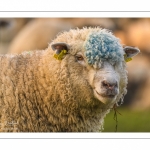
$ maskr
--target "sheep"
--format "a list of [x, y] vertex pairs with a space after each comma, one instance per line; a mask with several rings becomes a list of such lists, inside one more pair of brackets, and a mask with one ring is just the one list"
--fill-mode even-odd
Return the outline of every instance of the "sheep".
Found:
[[73, 26], [69, 23], [67, 23], [62, 21], [58, 19], [52, 18], [38, 18], [36, 19], [32, 19], [19, 33], [13, 40], [10, 44], [8, 48], [8, 53], [14, 54], [16, 53], [18, 54], [24, 51], [29, 51], [38, 49], [39, 50], [46, 49], [48, 45], [49, 41], [51, 41], [57, 33], [63, 30], [68, 30]]
[[120, 30], [114, 32], [114, 35], [121, 39], [122, 43], [126, 44], [127, 45], [134, 45], [138, 46], [141, 52], [141, 55], [139, 55], [133, 60], [135, 61], [130, 62], [127, 67], [127, 71], [129, 72], [128, 77], [128, 92], [124, 99], [124, 105], [125, 105], [131, 108], [129, 109], [145, 110], [150, 108], [150, 92], [149, 94], [150, 81], [149, 76], [150, 78], [150, 48], [149, 50], [150, 44], [150, 28], [149, 23], [150, 25], [150, 20], [147, 18], [126, 18], [122, 19], [118, 19], [118, 23], [117, 23]]
[[122, 42], [126, 44], [133, 45], [138, 45], [138, 46], [142, 52], [144, 52], [149, 53], [150, 51], [149, 49], [150, 45], [149, 38], [150, 40], [150, 29], [149, 24], [150, 26], [150, 22], [149, 18], [126, 18], [118, 20], [119, 23], [117, 23], [118, 27], [120, 30], [114, 32], [115, 35], [121, 38], [122, 38]]
[[[124, 100], [125, 101], [124, 105], [128, 102], [130, 104], [128, 107], [133, 110], [149, 110], [150, 106], [150, 95], [149, 91], [150, 85], [150, 65], [150, 55], [146, 53], [142, 52], [142, 55], [138, 55], [132, 62], [128, 64], [127, 69], [129, 73], [128, 74], [128, 96], [126, 96]], [[127, 99], [131, 99], [130, 101]]]
[[110, 21], [110, 19], [101, 18], [35, 18], [30, 21], [13, 40], [10, 44], [8, 48], [8, 53], [13, 54], [18, 54], [24, 51], [39, 49], [37, 50], [46, 49], [47, 47], [49, 42], [54, 38], [56, 34], [63, 30], [70, 30], [68, 29], [73, 28], [77, 27], [80, 28], [84, 26], [90, 25], [91, 26], [100, 25], [106, 27], [110, 29], [114, 28], [114, 22]]
[[0, 131], [3, 132], [99, 132], [103, 130], [104, 117], [109, 113], [113, 106], [122, 100], [127, 91], [126, 89], [127, 83], [126, 61], [127, 61], [140, 52], [139, 48], [127, 46], [123, 48], [118, 38], [117, 38], [108, 30], [97, 27], [93, 28], [89, 27], [85, 27], [81, 29], [71, 29], [58, 34], [56, 38], [51, 42], [46, 50], [41, 50], [26, 52], [16, 55], [8, 54], [0, 56], [0, 117]]
[[6, 54], [8, 50], [9, 46], [9, 45], [13, 39], [20, 31], [31, 19], [25, 18], [0, 18], [0, 53], [2, 54]]

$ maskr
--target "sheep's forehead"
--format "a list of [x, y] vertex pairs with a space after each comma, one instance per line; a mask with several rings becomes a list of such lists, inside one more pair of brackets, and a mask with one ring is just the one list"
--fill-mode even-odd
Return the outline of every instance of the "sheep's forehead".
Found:
[[120, 43], [119, 39], [117, 38], [109, 32], [105, 30], [99, 30], [101, 31], [94, 32], [90, 32], [84, 44], [85, 53], [86, 59], [87, 57], [88, 64], [93, 65], [101, 60], [106, 60], [115, 62], [122, 61], [123, 61], [123, 49], [121, 44]]

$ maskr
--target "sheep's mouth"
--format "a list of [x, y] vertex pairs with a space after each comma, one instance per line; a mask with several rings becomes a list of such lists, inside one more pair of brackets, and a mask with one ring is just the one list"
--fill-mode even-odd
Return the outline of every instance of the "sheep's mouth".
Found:
[[98, 95], [105, 98], [114, 98], [116, 96], [114, 95], [101, 94], [96, 91], [97, 95]]
[[96, 98], [100, 101], [105, 104], [112, 102], [116, 97], [116, 95], [115, 95], [101, 94], [95, 90], [94, 89], [94, 94]]

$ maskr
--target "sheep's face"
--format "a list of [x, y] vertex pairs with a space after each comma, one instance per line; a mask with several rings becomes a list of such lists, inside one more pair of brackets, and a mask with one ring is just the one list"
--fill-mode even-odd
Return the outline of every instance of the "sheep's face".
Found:
[[[118, 98], [122, 98], [120, 97], [126, 93], [124, 93], [125, 91], [123, 90], [126, 90], [127, 80], [126, 69], [125, 60], [121, 61], [112, 61], [108, 59], [107, 60], [103, 59], [99, 59], [101, 60], [95, 64], [91, 65], [88, 64], [88, 61], [84, 53], [78, 52], [75, 56], [77, 63], [83, 67], [85, 72], [86, 72], [88, 82], [91, 87], [92, 88], [94, 97], [99, 100], [103, 103], [105, 104], [110, 103], [115, 103]], [[139, 51], [138, 49], [130, 47], [125, 47], [124, 49], [122, 48], [123, 53], [122, 56], [125, 54], [130, 58], [137, 54]]]
[[107, 60], [99, 61], [100, 62], [96, 64], [98, 65], [89, 65], [87, 62], [86, 56], [82, 53], [80, 52], [75, 55], [78, 64], [84, 67], [84, 71], [85, 71], [87, 75], [87, 79], [90, 86], [93, 92], [93, 96], [100, 101], [105, 104], [110, 102], [113, 103], [116, 99], [121, 89], [120, 88], [123, 81], [126, 76], [126, 75], [125, 69], [122, 62], [119, 63], [115, 62], [111, 63]]
[[107, 104], [105, 103], [113, 102], [117, 100], [122, 96], [119, 95], [124, 95], [127, 82], [126, 79], [126, 69], [124, 63], [124, 55], [126, 52], [126, 55], [131, 57], [138, 53], [139, 51], [138, 49], [129, 47], [125, 49], [124, 50], [122, 46], [120, 43], [119, 39], [110, 33], [105, 31], [106, 30], [101, 30], [98, 32], [93, 32], [89, 33], [85, 42], [84, 41], [84, 46], [85, 52], [84, 50], [84, 55], [86, 59], [86, 64], [92, 66], [90, 70], [89, 71], [89, 82], [93, 89], [94, 96], [99, 100], [104, 103]]
[[[103, 30], [99, 32], [93, 32], [88, 35], [85, 41], [81, 42], [75, 43], [75, 45], [69, 45], [65, 43], [56, 43], [52, 45], [53, 50], [57, 50], [56, 51], [57, 56], [61, 56], [62, 60], [65, 56], [64, 62], [65, 61], [70, 64], [69, 71], [75, 76], [76, 74], [76, 81], [73, 81], [79, 89], [80, 88], [81, 93], [79, 94], [83, 95], [86, 88], [87, 93], [91, 93], [89, 97], [93, 97], [105, 104], [110, 103], [114, 103], [123, 96], [126, 92], [127, 78], [125, 65], [124, 54], [129, 58], [139, 53], [139, 49], [131, 47], [127, 47], [123, 48], [119, 41], [116, 37], [111, 34]], [[62, 49], [67, 49], [68, 55], [61, 53]], [[72, 80], [75, 78], [73, 76]], [[75, 48], [77, 51], [75, 52]]]

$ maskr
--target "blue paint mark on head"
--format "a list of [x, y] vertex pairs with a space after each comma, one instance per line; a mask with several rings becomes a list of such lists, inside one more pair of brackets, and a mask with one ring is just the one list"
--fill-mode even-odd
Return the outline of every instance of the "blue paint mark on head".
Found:
[[89, 34], [89, 36], [85, 42], [85, 55], [89, 64], [92, 65], [97, 62], [104, 59], [105, 60], [109, 60], [115, 62], [116, 62], [120, 61], [124, 59], [123, 56], [123, 49], [121, 44], [120, 43], [118, 38], [117, 38], [106, 30], [101, 30], [97, 32], [93, 32]]

